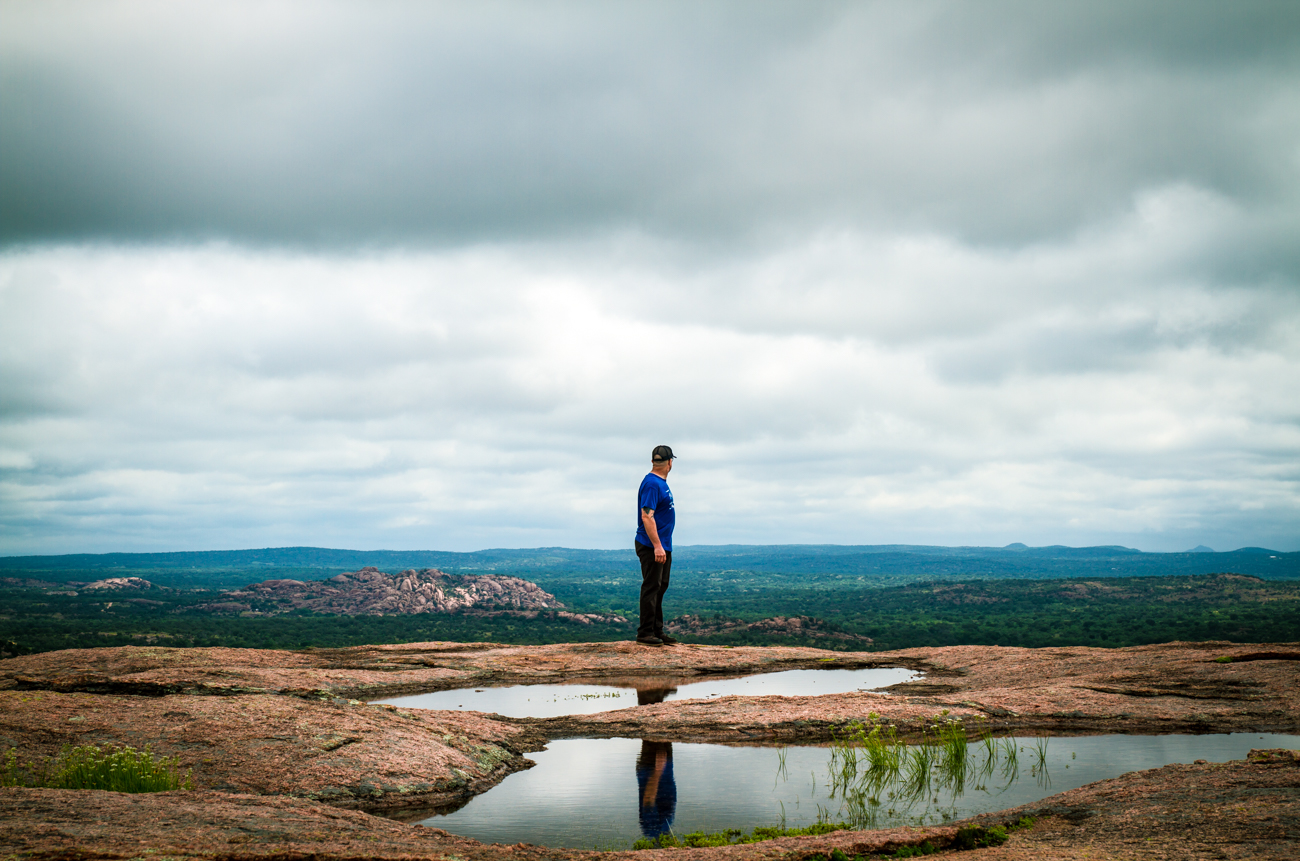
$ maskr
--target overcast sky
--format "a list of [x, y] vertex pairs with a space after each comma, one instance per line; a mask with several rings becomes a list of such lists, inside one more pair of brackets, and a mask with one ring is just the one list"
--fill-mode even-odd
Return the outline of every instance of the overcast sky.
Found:
[[1122, 544], [1146, 550], [1259, 546], [1300, 551], [1300, 5], [1293, 2], [572, 2], [0, 2], [0, 554], [311, 546], [462, 550], [492, 547], [631, 547], [637, 487], [656, 443], [674, 446], [679, 543]]

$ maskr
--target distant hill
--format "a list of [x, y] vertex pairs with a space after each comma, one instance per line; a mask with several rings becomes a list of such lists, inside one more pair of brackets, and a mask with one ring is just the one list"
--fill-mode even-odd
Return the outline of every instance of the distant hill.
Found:
[[[1218, 553], [1200, 549], [1178, 553], [1148, 553], [1120, 546], [1072, 547], [1013, 544], [1006, 547], [952, 547], [917, 545], [699, 545], [678, 547], [674, 554], [674, 573], [719, 575], [744, 574], [810, 585], [849, 581], [883, 586], [917, 580], [1162, 576], [1178, 576], [1230, 572], [1277, 580], [1300, 579], [1300, 554], [1253, 548]], [[242, 550], [0, 557], [0, 573], [54, 582], [87, 581], [134, 575], [175, 588], [229, 589], [270, 578], [319, 580], [372, 565], [384, 571], [435, 568], [454, 574], [499, 573], [531, 579], [549, 589], [560, 583], [637, 576], [638, 564], [632, 549], [598, 550], [564, 548], [492, 549], [471, 552], [362, 550], [289, 547]]]

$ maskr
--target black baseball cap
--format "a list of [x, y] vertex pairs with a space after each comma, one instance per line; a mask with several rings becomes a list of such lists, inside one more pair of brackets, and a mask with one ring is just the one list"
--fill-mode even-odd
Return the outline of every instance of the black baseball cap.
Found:
[[662, 462], [675, 459], [675, 457], [670, 446], [664, 445], [660, 445], [655, 447], [652, 453], [652, 462]]

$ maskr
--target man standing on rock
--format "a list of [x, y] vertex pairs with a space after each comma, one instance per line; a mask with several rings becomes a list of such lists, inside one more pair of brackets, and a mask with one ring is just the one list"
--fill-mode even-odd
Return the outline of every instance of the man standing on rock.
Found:
[[675, 513], [672, 494], [666, 481], [673, 464], [674, 456], [669, 446], [659, 445], [652, 451], [652, 470], [643, 480], [638, 491], [639, 522], [635, 540], [635, 548], [641, 565], [643, 580], [640, 594], [639, 619], [636, 642], [651, 646], [676, 645], [679, 641], [664, 633], [662, 601], [669, 584], [672, 552], [672, 535], [675, 523]]

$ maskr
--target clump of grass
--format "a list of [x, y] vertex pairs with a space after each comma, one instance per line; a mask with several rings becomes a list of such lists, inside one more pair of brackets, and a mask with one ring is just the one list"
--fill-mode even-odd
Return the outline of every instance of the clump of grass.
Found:
[[895, 851], [893, 857], [900, 858], [917, 857], [935, 854], [940, 850], [929, 841], [927, 840], [919, 844], [911, 846], [904, 846]]
[[[849, 856], [840, 849], [833, 849], [829, 856], [823, 855], [817, 855], [809, 856], [805, 861], [850, 861]], [[854, 855], [851, 861], [864, 861], [864, 856], [860, 855]]]
[[181, 773], [178, 758], [158, 758], [147, 745], [142, 751], [129, 746], [106, 745], [102, 747], [94, 744], [76, 747], [65, 746], [57, 758], [24, 765], [18, 762], [16, 749], [6, 751], [0, 782], [4, 785], [72, 789], [103, 790], [130, 793], [157, 792], [193, 788], [192, 772]]
[[999, 825], [986, 828], [979, 825], [970, 825], [959, 829], [952, 844], [954, 848], [964, 850], [1001, 845], [1007, 841], [1008, 837], [1007, 827]]
[[739, 829], [727, 829], [716, 832], [693, 832], [680, 836], [669, 833], [654, 839], [640, 838], [632, 845], [634, 850], [666, 848], [703, 848], [754, 843], [782, 837], [799, 836], [818, 836], [849, 828], [847, 823], [818, 822], [802, 828], [758, 827], [748, 834]]
[[1000, 752], [1007, 762], [1011, 763], [1018, 767], [1018, 748], [1013, 737], [1007, 737], [1002, 739], [999, 743]]
[[901, 768], [905, 745], [900, 745], [895, 727], [890, 724], [882, 733], [879, 727], [874, 727], [861, 742], [868, 760], [869, 771], [874, 774], [889, 775], [897, 774]]
[[0, 769], [0, 786], [45, 786], [48, 776], [50, 763], [47, 759], [40, 762], [24, 764], [18, 761], [16, 749], [10, 748], [5, 751]]
[[928, 839], [919, 844], [900, 847], [891, 854], [884, 856], [873, 855], [868, 857], [861, 855], [856, 855], [851, 858], [840, 849], [835, 849], [828, 855], [815, 855], [808, 857], [805, 861], [870, 861], [870, 859], [888, 858], [903, 858], [918, 857], [937, 854], [941, 850]]
[[907, 748], [907, 757], [903, 770], [903, 786], [909, 796], [916, 797], [929, 796], [931, 773], [937, 763], [934, 751], [931, 745], [922, 743]]
[[1034, 748], [1034, 752], [1036, 763], [1035, 767], [1041, 769], [1046, 767], [1047, 752], [1049, 741], [1049, 737], [1045, 736], [1040, 736], [1035, 739]]
[[1214, 662], [1219, 663], [1224, 663], [1224, 664], [1233, 662], [1232, 656], [1226, 655], [1215, 657]]
[[[899, 740], [895, 726], [864, 725], [855, 721], [849, 724], [844, 734], [834, 736], [831, 753], [831, 770], [833, 776], [839, 776], [846, 785], [858, 776], [860, 760], [865, 764], [864, 773], [875, 779], [896, 777], [904, 765], [907, 745]], [[876, 718], [874, 713], [869, 717]]]
[[967, 761], [968, 751], [968, 740], [964, 724], [960, 720], [950, 719], [937, 725], [934, 729], [940, 752], [940, 767], [946, 771], [964, 770]]
[[[947, 849], [967, 850], [1001, 845], [1009, 839], [1010, 833], [1031, 827], [1036, 821], [1030, 817], [1023, 817], [1016, 823], [986, 827], [974, 825], [961, 828]], [[868, 861], [884, 857], [902, 858], [919, 857], [937, 854], [942, 850], [928, 839], [918, 844], [899, 847], [891, 855], [883, 856], [871, 855], [868, 859], [861, 855], [855, 855], [852, 859], [840, 849], [835, 849], [828, 855], [815, 855], [808, 857], [805, 861]]]

